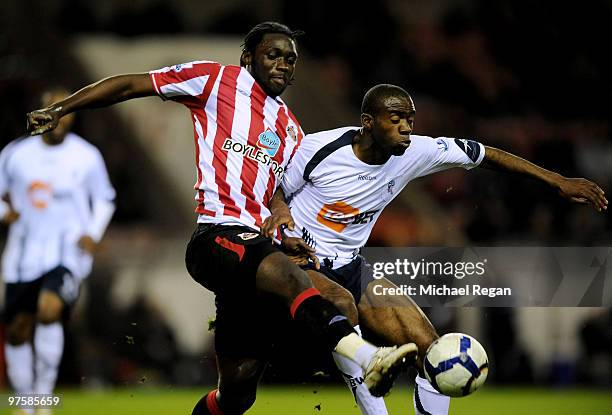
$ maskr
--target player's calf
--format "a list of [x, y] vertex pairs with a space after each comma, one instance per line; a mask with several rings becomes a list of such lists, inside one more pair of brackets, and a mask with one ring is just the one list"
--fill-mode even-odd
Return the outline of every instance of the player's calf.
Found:
[[314, 285], [321, 293], [323, 297], [333, 303], [348, 320], [353, 327], [358, 324], [358, 314], [354, 299], [350, 292], [324, 275], [313, 270], [308, 270], [307, 273]]
[[[375, 295], [372, 289], [374, 284], [370, 283], [365, 291], [358, 306], [361, 325], [363, 329], [386, 345], [398, 345], [412, 342], [416, 344], [419, 350], [419, 356], [416, 363], [418, 369], [422, 372], [422, 363], [426, 349], [439, 337], [430, 321], [420, 308], [411, 298], [398, 296], [391, 297]], [[382, 279], [375, 282], [384, 286], [392, 286], [389, 281]]]
[[278, 295], [284, 298], [293, 298], [290, 304], [290, 313], [295, 320], [301, 321], [326, 343], [330, 349], [358, 363], [363, 369], [369, 379], [368, 384], [370, 390], [383, 395], [390, 389], [399, 370], [408, 364], [412, 364], [417, 351], [414, 344], [399, 348], [397, 352], [384, 351], [363, 340], [355, 331], [346, 316], [342, 315], [336, 306], [322, 297], [320, 292], [314, 287], [307, 274], [289, 260], [284, 254], [278, 253], [269, 254], [261, 263], [257, 272], [257, 286], [259, 290]]

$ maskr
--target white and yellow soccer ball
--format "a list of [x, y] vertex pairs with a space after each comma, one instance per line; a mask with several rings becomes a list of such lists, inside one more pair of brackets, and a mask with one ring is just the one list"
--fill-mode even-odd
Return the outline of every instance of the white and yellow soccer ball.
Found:
[[471, 336], [461, 333], [449, 333], [434, 341], [427, 350], [424, 361], [424, 371], [427, 379], [437, 391], [445, 395], [453, 397], [467, 396], [475, 391], [483, 385], [488, 375], [488, 358], [486, 352], [480, 343]]

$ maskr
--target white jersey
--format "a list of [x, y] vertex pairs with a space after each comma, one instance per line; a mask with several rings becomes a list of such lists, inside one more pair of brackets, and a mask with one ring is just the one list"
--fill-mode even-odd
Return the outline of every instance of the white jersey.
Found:
[[295, 224], [295, 231], [287, 231], [287, 235], [300, 237], [316, 249], [316, 254], [321, 261], [328, 259], [333, 261], [333, 268], [338, 268], [352, 261], [366, 242], [381, 212], [411, 180], [436, 172], [455, 167], [470, 169], [480, 164], [484, 157], [484, 146], [474, 141], [450, 138], [433, 138], [425, 136], [411, 135], [411, 144], [402, 156], [393, 156], [383, 165], [366, 164], [357, 158], [351, 145], [354, 137], [358, 131], [358, 127], [346, 127], [307, 135], [289, 165], [282, 183], [282, 188], [287, 198]]
[[[61, 144], [51, 145], [44, 143], [41, 136], [25, 137], [12, 142], [0, 152], [0, 196], [8, 196], [12, 207], [19, 215], [19, 219], [10, 226], [8, 238], [2, 260], [2, 272], [5, 283], [31, 282], [61, 264], [69, 269], [76, 278], [85, 278], [91, 270], [92, 257], [78, 247], [77, 242], [82, 235], [90, 235], [95, 241], [100, 239], [113, 213], [115, 192], [109, 180], [102, 156], [95, 147], [76, 134], [68, 133]], [[8, 208], [6, 202], [1, 202], [0, 213], [5, 214]]]

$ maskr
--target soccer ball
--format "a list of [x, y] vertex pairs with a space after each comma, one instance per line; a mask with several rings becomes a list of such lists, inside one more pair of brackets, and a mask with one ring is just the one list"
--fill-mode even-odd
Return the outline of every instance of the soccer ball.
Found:
[[488, 375], [488, 360], [486, 352], [480, 343], [471, 336], [461, 333], [449, 333], [434, 341], [427, 350], [424, 361], [424, 371], [427, 379], [436, 390], [445, 395], [453, 397], [460, 397], [469, 395], [482, 386]]

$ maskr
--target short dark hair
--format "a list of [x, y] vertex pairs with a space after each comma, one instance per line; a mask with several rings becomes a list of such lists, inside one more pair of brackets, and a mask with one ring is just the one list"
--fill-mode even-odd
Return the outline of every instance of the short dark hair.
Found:
[[300, 30], [293, 30], [283, 24], [272, 21], [268, 21], [257, 24], [249, 31], [245, 37], [242, 46], [242, 52], [248, 51], [254, 53], [257, 46], [261, 41], [265, 34], [276, 33], [285, 35], [295, 41], [299, 37], [305, 34], [305, 32]]
[[390, 84], [378, 84], [367, 91], [363, 99], [361, 107], [361, 113], [373, 115], [377, 115], [381, 110], [385, 100], [390, 97], [405, 97], [411, 100], [409, 93], [404, 89], [398, 86]]

